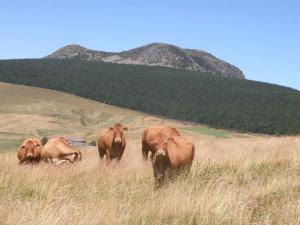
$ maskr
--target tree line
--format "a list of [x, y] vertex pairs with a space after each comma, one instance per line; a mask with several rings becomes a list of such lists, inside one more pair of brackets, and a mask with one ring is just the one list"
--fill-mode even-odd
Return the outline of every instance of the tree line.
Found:
[[232, 78], [225, 78], [218, 75], [161, 67], [155, 67], [136, 65], [127, 65], [99, 62], [90, 62], [78, 59], [68, 59], [64, 60], [54, 59], [24, 59], [20, 60], [0, 60], [0, 81], [58, 90], [101, 102], [179, 120], [201, 123], [217, 128], [231, 129], [240, 131], [281, 135], [286, 134], [300, 134], [300, 92], [294, 89], [266, 83]]

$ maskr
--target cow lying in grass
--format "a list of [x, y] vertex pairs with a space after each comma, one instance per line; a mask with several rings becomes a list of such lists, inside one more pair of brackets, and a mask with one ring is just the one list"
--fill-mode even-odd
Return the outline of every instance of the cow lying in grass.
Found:
[[17, 151], [17, 154], [19, 161], [20, 164], [35, 163], [39, 162], [41, 158], [41, 154], [43, 147], [41, 141], [35, 138], [27, 138], [29, 139], [25, 139], [21, 145], [19, 147]]
[[47, 141], [47, 142], [44, 146], [42, 153], [42, 158], [47, 162], [51, 162], [56, 164], [57, 165], [61, 164], [65, 162], [73, 163], [77, 160], [81, 160], [82, 156], [80, 151], [72, 148], [69, 144], [64, 138], [60, 137], [56, 138], [52, 138]]

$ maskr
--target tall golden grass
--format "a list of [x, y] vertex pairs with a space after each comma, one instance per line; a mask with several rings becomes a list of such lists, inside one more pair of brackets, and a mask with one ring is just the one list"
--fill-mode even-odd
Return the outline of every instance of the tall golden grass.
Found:
[[194, 138], [196, 149], [196, 155], [190, 175], [182, 174], [174, 180], [167, 183], [163, 188], [156, 190], [154, 186], [154, 181], [151, 164], [142, 162], [140, 140], [130, 138], [123, 158], [120, 164], [113, 163], [107, 167], [105, 162], [99, 161], [96, 149], [83, 149], [83, 161], [71, 165], [67, 164], [59, 166], [55, 166], [43, 163], [32, 166], [19, 166], [15, 153], [8, 153], [0, 154], [0, 224], [35, 224], [39, 225], [78, 224], [99, 225], [130, 224], [179, 224], [296, 224], [300, 224], [300, 137], [264, 137], [236, 138], [225, 139], [209, 138]]

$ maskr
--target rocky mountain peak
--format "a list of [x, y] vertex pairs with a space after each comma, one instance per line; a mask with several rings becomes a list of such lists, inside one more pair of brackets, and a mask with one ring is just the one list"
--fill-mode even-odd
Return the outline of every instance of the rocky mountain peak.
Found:
[[227, 77], [239, 78], [244, 79], [245, 77], [241, 70], [234, 66], [224, 61], [217, 58], [211, 54], [201, 50], [185, 49], [170, 44], [160, 43], [153, 43], [136, 48], [126, 51], [112, 53], [110, 52], [99, 51], [88, 49], [76, 44], [68, 45], [47, 56], [47, 58], [56, 58], [60, 59], [71, 58], [79, 58], [92, 61], [100, 61], [123, 64], [147, 65], [150, 66], [160, 66], [196, 71], [207, 72]]

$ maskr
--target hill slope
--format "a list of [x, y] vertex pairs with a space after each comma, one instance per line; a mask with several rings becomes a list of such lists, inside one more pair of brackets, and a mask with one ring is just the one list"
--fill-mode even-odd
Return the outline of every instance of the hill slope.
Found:
[[28, 137], [34, 136], [39, 137], [55, 135], [62, 135], [83, 137], [89, 141], [95, 140], [99, 129], [103, 127], [108, 127], [115, 123], [119, 122], [125, 124], [130, 128], [127, 133], [132, 138], [139, 138], [144, 128], [151, 125], [163, 124], [177, 127], [183, 132], [195, 135], [222, 137], [234, 135], [228, 131], [222, 130], [218, 130], [198, 125], [190, 125], [170, 120], [160, 118], [130, 110], [120, 108], [104, 104], [57, 91], [40, 88], [30, 87], [5, 83], [0, 83], [0, 151], [15, 150], [22, 140]]
[[68, 45], [58, 50], [46, 57], [47, 58], [65, 59], [70, 58], [78, 58], [91, 61], [100, 61], [124, 64], [146, 65], [155, 66], [162, 66], [180, 69], [192, 70], [193, 71], [208, 72], [226, 77], [240, 78], [243, 79], [245, 78], [241, 70], [234, 66], [206, 52], [199, 50], [187, 49], [183, 49], [174, 45], [158, 43], [154, 43], [126, 51], [113, 53], [109, 52], [97, 51], [85, 48], [79, 45]]
[[169, 68], [127, 65], [98, 62], [90, 62], [83, 60], [66, 60], [44, 59], [42, 60], [8, 60], [0, 61], [0, 81], [54, 89], [74, 94], [83, 97], [114, 105], [175, 119], [206, 124], [213, 127], [231, 129], [248, 132], [275, 134], [300, 134], [300, 92], [289, 88], [270, 84], [239, 79], [224, 78], [210, 74], [196, 72], [184, 70], [177, 70]]

